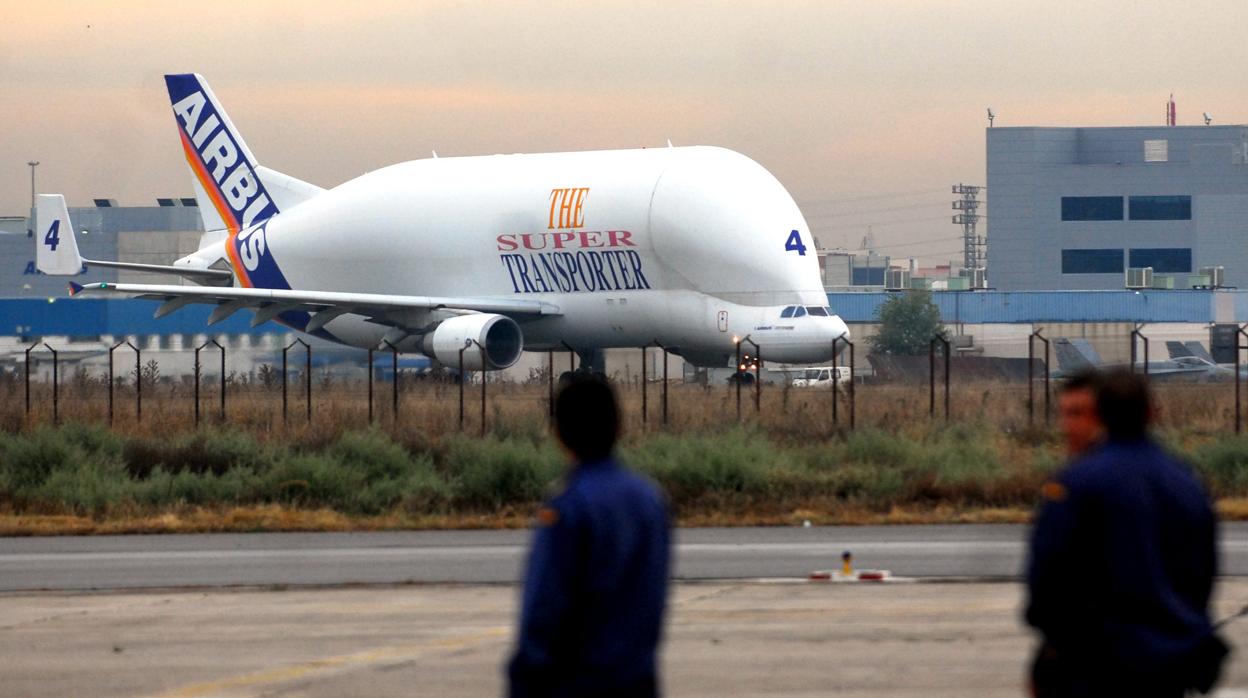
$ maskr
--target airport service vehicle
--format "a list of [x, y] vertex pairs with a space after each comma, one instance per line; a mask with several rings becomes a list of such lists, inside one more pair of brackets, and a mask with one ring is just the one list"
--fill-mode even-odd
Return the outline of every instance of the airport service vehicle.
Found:
[[352, 346], [424, 353], [447, 366], [486, 370], [511, 367], [525, 350], [589, 350], [659, 344], [698, 366], [732, 366], [738, 341], [755, 343], [765, 361], [819, 363], [834, 358], [833, 339], [849, 336], [844, 321], [828, 311], [809, 228], [792, 197], [768, 171], [742, 154], [712, 146], [421, 159], [381, 168], [327, 190], [261, 166], [201, 75], [181, 74], [164, 77], [205, 226], [200, 249], [166, 267], [80, 259], [63, 197], [43, 194], [38, 201], [37, 267], [46, 273], [72, 275], [84, 264], [181, 275], [195, 285], [116, 283], [71, 284], [72, 295], [111, 295], [158, 300], [157, 318], [193, 303], [214, 304], [209, 325], [244, 309], [254, 313], [253, 324], [274, 320], [300, 331]]
[[798, 369], [792, 372], [791, 384], [793, 387], [830, 388], [848, 383], [852, 378], [849, 368], [844, 366], [821, 366]]

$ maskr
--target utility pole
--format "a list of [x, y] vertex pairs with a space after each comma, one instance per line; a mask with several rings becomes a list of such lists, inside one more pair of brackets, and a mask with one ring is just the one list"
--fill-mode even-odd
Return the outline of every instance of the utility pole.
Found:
[[972, 286], [978, 287], [974, 282], [976, 275], [975, 270], [983, 268], [986, 256], [983, 250], [985, 243], [983, 236], [977, 235], [977, 224], [981, 218], [978, 210], [981, 204], [978, 197], [984, 186], [957, 184], [952, 187], [952, 193], [960, 197], [952, 201], [952, 208], [960, 212], [952, 216], [952, 222], [956, 225], [961, 225], [963, 229], [964, 256], [963, 263], [966, 272], [972, 279]]
[[27, 163], [30, 168], [31, 178], [31, 202], [30, 207], [32, 211], [32, 217], [34, 216], [33, 212], [36, 207], [36, 194], [35, 173], [35, 169], [41, 162], [32, 160]]

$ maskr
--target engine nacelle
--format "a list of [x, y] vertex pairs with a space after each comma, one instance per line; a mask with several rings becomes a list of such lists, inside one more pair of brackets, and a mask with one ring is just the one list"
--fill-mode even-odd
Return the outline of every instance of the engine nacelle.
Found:
[[[424, 352], [446, 366], [471, 370], [495, 370], [508, 368], [517, 362], [521, 355], [523, 347], [523, 339], [520, 327], [514, 320], [502, 315], [478, 313], [453, 317], [442, 322], [423, 339]], [[461, 348], [463, 352], [463, 366], [459, 366]]]

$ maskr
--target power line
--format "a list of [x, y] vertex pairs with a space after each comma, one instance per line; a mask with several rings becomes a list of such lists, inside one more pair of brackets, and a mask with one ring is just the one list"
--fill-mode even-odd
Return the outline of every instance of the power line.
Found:
[[872, 247], [873, 250], [884, 249], [917, 245], [929, 244], [939, 242], [946, 242], [956, 240], [961, 240], [960, 234], [959, 236], [936, 238], [915, 241], [894, 243], [883, 245], [876, 245]]
[[812, 219], [822, 219], [842, 217], [850, 217], [919, 209], [944, 208], [946, 201], [914, 204], [884, 208], [869, 209], [854, 211], [845, 211], [833, 213], [817, 213], [808, 217]]
[[814, 199], [798, 202], [800, 206], [817, 205], [831, 205], [831, 204], [894, 198], [904, 198], [928, 195], [945, 194], [945, 189], [934, 190], [926, 189], [916, 191], [873, 194], [845, 197], [836, 197], [824, 199]]

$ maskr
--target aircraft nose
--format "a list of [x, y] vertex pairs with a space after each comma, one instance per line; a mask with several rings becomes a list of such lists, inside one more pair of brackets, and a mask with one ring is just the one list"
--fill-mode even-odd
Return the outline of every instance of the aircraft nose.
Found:
[[828, 327], [829, 341], [835, 340], [838, 337], [845, 341], [851, 341], [851, 336], [846, 323], [838, 316], [832, 316], [829, 320]]

